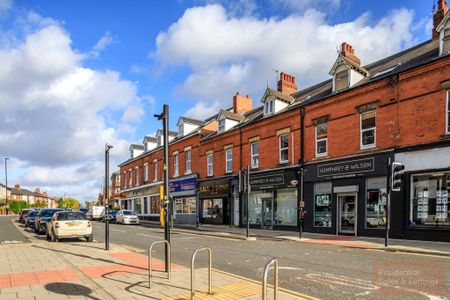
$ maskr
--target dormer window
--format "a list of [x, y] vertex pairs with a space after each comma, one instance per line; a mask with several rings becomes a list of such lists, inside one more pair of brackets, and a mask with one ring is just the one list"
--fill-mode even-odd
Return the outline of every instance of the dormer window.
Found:
[[274, 100], [270, 100], [266, 102], [265, 101], [264, 108], [264, 114], [266, 115], [270, 115], [274, 113]]
[[180, 137], [184, 135], [184, 124], [180, 124], [179, 127], [179, 135]]
[[441, 43], [441, 55], [445, 55], [449, 53], [450, 51], [450, 28], [447, 28], [443, 30], [443, 35]]
[[221, 132], [225, 131], [225, 121], [226, 123], [225, 119], [220, 119], [219, 122], [218, 127], [218, 131]]
[[349, 70], [344, 70], [335, 74], [334, 79], [334, 91], [337, 92], [349, 87]]

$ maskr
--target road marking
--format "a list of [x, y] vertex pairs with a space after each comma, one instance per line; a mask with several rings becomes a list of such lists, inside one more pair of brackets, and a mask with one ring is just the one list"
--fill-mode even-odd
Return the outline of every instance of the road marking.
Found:
[[153, 238], [161, 238], [161, 236], [150, 235], [148, 234], [136, 233], [136, 235], [141, 236], [143, 236]]
[[115, 229], [109, 229], [112, 231], [120, 232], [124, 233], [128, 231]]
[[2, 241], [0, 244], [20, 244], [24, 242], [21, 241], [12, 240], [10, 241]]

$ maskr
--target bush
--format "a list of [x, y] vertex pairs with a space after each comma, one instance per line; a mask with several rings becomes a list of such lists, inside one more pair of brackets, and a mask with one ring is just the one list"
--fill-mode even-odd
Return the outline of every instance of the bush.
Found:
[[21, 212], [23, 208], [27, 208], [27, 206], [28, 206], [26, 201], [12, 201], [11, 203], [10, 201], [9, 208], [10, 210], [17, 214], [17, 213]]

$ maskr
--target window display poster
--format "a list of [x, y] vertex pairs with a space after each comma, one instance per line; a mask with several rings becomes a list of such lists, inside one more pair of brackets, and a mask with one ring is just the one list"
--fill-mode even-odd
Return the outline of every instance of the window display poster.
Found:
[[330, 195], [316, 195], [316, 206], [329, 206], [330, 204]]
[[378, 205], [386, 205], [386, 201], [387, 197], [386, 188], [380, 188], [379, 191], [379, 201]]

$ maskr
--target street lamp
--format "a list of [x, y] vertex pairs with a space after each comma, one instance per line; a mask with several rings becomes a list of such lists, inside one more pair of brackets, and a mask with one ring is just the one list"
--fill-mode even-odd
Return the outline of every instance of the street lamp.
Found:
[[5, 163], [5, 184], [6, 198], [5, 196], [6, 201], [6, 205], [7, 215], [8, 213], [8, 190], [7, 192], [8, 187], [7, 170], [7, 162], [10, 158], [9, 157], [5, 157], [4, 159]]
[[109, 186], [108, 182], [109, 174], [109, 150], [114, 147], [113, 146], [106, 143], [105, 146], [105, 191], [104, 195], [105, 215], [105, 250], [109, 250], [109, 204], [109, 192], [108, 188]]

